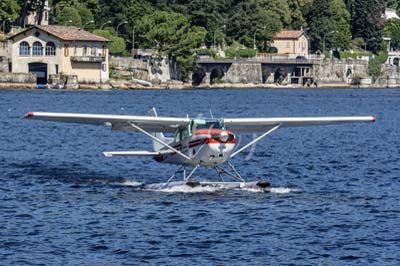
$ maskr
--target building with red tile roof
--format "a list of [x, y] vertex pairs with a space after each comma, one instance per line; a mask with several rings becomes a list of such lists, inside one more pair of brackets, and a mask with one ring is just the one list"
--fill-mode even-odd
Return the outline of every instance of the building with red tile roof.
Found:
[[107, 81], [109, 77], [108, 46], [109, 40], [105, 38], [91, 33], [77, 27], [40, 25], [36, 25], [15, 34], [9, 38], [12, 40], [12, 72], [25, 73], [35, 73], [38, 78], [38, 83], [45, 84], [50, 75], [59, 75], [61, 74], [77, 76], [79, 83], [101, 83]]
[[278, 50], [277, 54], [289, 54], [297, 56], [307, 56], [309, 48], [309, 41], [305, 34], [303, 30], [282, 30], [275, 35], [272, 46]]

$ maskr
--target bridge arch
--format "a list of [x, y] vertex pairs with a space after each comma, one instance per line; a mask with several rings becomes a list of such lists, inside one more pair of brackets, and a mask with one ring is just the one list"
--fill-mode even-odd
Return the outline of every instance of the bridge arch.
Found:
[[225, 75], [224, 69], [221, 67], [217, 67], [213, 69], [212, 70], [210, 74], [210, 84], [217, 84], [222, 82]]
[[279, 67], [275, 70], [274, 75], [274, 83], [276, 83], [280, 84], [284, 81], [288, 74], [284, 67]]

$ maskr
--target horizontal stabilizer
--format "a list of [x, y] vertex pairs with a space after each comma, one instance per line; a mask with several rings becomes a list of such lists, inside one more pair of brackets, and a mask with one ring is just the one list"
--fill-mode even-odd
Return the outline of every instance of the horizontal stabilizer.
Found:
[[167, 151], [152, 152], [150, 151], [119, 151], [103, 152], [103, 153], [106, 157], [119, 156], [156, 156], [171, 153], [175, 153], [172, 151], [167, 150]]

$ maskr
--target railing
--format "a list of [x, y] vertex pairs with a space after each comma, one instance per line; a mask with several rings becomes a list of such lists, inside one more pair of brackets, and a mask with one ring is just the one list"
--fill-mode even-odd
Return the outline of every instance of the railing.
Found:
[[78, 62], [89, 62], [100, 63], [105, 61], [106, 59], [105, 57], [101, 56], [71, 56], [71, 61]]
[[[315, 60], [316, 59], [310, 60], [304, 58], [292, 59], [288, 59], [269, 57], [261, 57], [241, 58], [227, 59], [223, 58], [221, 59], [217, 59], [210, 57], [201, 57], [197, 59], [197, 63], [232, 63], [236, 62], [249, 63], [267, 63], [288, 64], [313, 64]], [[322, 60], [317, 60], [320, 61]]]
[[197, 63], [201, 63], [205, 64], [210, 63], [210, 64], [227, 63], [254, 63], [277, 64], [295, 64], [299, 65], [304, 64], [308, 65], [317, 64], [330, 61], [336, 61], [339, 63], [345, 63], [366, 64], [368, 61], [357, 59], [345, 59], [341, 60], [335, 59], [326, 59], [322, 57], [315, 56], [311, 56], [305, 57], [300, 56], [297, 58], [286, 58], [283, 56], [277, 56], [242, 58], [236, 58], [232, 59], [220, 58], [216, 59], [212, 57], [201, 56], [197, 58]]

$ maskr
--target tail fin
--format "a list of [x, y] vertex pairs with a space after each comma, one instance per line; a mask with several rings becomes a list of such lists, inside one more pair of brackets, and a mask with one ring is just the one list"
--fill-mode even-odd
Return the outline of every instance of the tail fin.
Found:
[[[157, 138], [165, 142], [170, 142], [170, 140], [164, 136], [164, 134], [160, 132], [152, 132], [151, 134]], [[164, 146], [161, 144], [153, 140], [153, 147], [154, 151], [158, 151], [162, 149]], [[148, 112], [149, 117], [150, 116], [157, 117], [156, 107], [152, 107]]]

